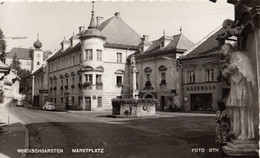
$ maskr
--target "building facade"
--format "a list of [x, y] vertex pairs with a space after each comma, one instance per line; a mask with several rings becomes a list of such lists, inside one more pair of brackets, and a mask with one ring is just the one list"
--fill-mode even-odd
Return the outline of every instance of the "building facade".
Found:
[[217, 39], [218, 35], [223, 33], [225, 30], [218, 28], [206, 37], [192, 49], [184, 54], [180, 60], [182, 68], [182, 80], [183, 96], [183, 100], [184, 110], [191, 111], [218, 111], [217, 102], [225, 100], [229, 92], [229, 85], [222, 80], [221, 74], [221, 70], [222, 66], [220, 62], [220, 52], [219, 42]]
[[53, 53], [49, 51], [44, 51], [41, 49], [42, 45], [43, 44], [39, 41], [39, 37], [35, 43], [34, 41], [34, 48], [12, 48], [10, 52], [7, 53], [5, 61], [5, 64], [9, 66], [13, 63], [13, 61], [15, 55], [19, 62], [19, 67], [20, 65], [21, 69], [25, 69], [32, 72], [36, 70], [41, 67], [44, 63], [44, 61]]
[[[33, 99], [33, 105], [36, 106], [42, 106], [49, 100], [48, 97], [48, 66], [46, 65], [44, 65], [38, 69], [33, 73], [31, 77], [31, 82], [29, 83], [33, 83], [33, 87], [30, 92], [30, 90], [28, 90], [29, 93], [32, 93]], [[30, 85], [27, 86], [30, 87]]]
[[[153, 41], [149, 41], [149, 37], [146, 35], [143, 36], [139, 51], [135, 52], [134, 56], [136, 60], [136, 67], [138, 71], [137, 78], [137, 88], [139, 92], [139, 98], [155, 98], [159, 100], [161, 105], [157, 105], [157, 110], [163, 110], [174, 106], [181, 107], [181, 102], [180, 97], [182, 93], [180, 85], [181, 84], [180, 75], [181, 72], [178, 66], [177, 62], [177, 58], [182, 54], [193, 47], [194, 43], [192, 42], [181, 33], [181, 34], [170, 36], [163, 35], [160, 39]], [[128, 71], [128, 77], [126, 82], [130, 82], [130, 86], [133, 79], [130, 77], [132, 76], [130, 71]], [[128, 85], [125, 90], [124, 94], [133, 91]], [[130, 55], [129, 59], [132, 57]], [[127, 69], [130, 70], [130, 67]]]
[[123, 78], [125, 71], [126, 60], [128, 56], [137, 50], [142, 38], [122, 20], [118, 12], [111, 18], [101, 23], [97, 17], [97, 26], [96, 24], [94, 14], [94, 10], [92, 10], [91, 18], [89, 27], [85, 30], [81, 26], [79, 33], [71, 37], [70, 40], [64, 40], [61, 44], [62, 48], [57, 52], [52, 57], [48, 59], [49, 87], [48, 86], [49, 94], [49, 100], [53, 102], [59, 108], [93, 110], [98, 110], [111, 109], [111, 99], [117, 97], [121, 96]]

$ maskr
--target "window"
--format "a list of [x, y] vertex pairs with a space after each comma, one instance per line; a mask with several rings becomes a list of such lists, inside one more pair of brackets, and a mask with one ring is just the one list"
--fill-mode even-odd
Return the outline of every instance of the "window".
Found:
[[146, 81], [150, 81], [150, 74], [146, 74]]
[[63, 97], [61, 97], [61, 102], [63, 106]]
[[75, 78], [72, 78], [72, 83], [70, 84], [75, 85]]
[[117, 53], [117, 63], [122, 63], [122, 53]]
[[75, 65], [76, 64], [75, 60], [75, 56], [73, 56], [73, 59], [72, 64]]
[[206, 77], [205, 81], [208, 82], [212, 82], [214, 79], [214, 70], [212, 69], [209, 69], [205, 70], [205, 79]]
[[102, 97], [98, 97], [97, 102], [98, 100], [98, 107], [102, 107]]
[[42, 86], [40, 86], [42, 90], [43, 86], [43, 78], [41, 78], [41, 84], [40, 85]]
[[101, 90], [102, 90], [103, 83], [102, 82], [102, 75], [96, 75], [96, 89]]
[[91, 49], [86, 49], [85, 52], [85, 60], [93, 60], [93, 50]]
[[40, 65], [40, 62], [37, 62], [37, 65]]
[[97, 49], [97, 61], [102, 61], [102, 50]]
[[79, 78], [78, 82], [81, 83], [82, 81], [82, 77], [80, 75]]
[[188, 83], [194, 83], [195, 81], [195, 75], [194, 71], [189, 71], [188, 74]]
[[96, 75], [96, 84], [101, 83], [102, 83], [102, 75]]
[[72, 106], [74, 106], [74, 100], [75, 102], [74, 97], [74, 95], [72, 98]]
[[85, 81], [91, 83], [92, 83], [92, 74], [89, 74], [85, 75]]
[[66, 85], [64, 86], [68, 86], [68, 79], [66, 79]]
[[79, 53], [79, 57], [78, 55], [79, 59], [78, 60], [79, 62], [78, 63], [82, 62], [81, 61], [81, 53]]
[[66, 67], [70, 66], [69, 65], [69, 58], [66, 58]]
[[122, 76], [116, 76], [116, 85], [118, 86], [122, 86]]
[[166, 84], [166, 74], [167, 73], [163, 72], [161, 74], [161, 84]]
[[54, 67], [55, 65], [54, 70], [57, 70], [57, 62], [55, 62], [55, 63]]

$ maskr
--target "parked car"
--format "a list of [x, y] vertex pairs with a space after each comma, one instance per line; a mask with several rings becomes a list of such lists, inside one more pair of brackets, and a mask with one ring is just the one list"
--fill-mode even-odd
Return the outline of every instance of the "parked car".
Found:
[[51, 102], [47, 101], [43, 106], [42, 109], [45, 110], [55, 110], [55, 106], [53, 102]]
[[24, 106], [24, 101], [22, 99], [18, 99], [20, 100], [17, 100], [16, 105], [22, 107]]

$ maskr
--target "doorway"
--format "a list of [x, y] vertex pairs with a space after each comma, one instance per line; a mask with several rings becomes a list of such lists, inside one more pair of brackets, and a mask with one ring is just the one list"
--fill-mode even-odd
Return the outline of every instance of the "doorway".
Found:
[[203, 93], [201, 94], [190, 94], [191, 102], [191, 110], [200, 111], [212, 111], [213, 107], [212, 109], [212, 93]]
[[91, 111], [91, 97], [85, 97], [85, 110], [87, 111]]

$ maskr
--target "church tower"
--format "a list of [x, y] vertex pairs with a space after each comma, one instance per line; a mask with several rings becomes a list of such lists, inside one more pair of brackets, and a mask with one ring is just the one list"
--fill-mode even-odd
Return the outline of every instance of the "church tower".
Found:
[[39, 40], [39, 34], [37, 34], [37, 41], [34, 42], [34, 46], [35, 48], [32, 55], [32, 72], [33, 72], [42, 66], [43, 62], [43, 51], [41, 50], [42, 44]]

